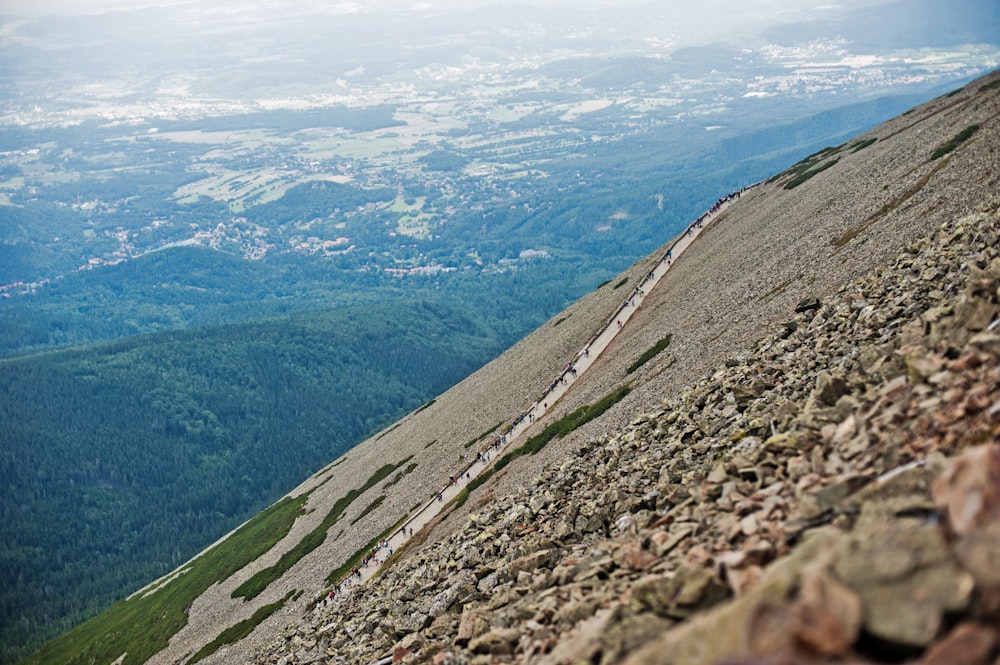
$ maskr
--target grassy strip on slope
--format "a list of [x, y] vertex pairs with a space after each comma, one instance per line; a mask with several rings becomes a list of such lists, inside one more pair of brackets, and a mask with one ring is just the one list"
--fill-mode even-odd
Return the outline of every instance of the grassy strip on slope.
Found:
[[120, 601], [107, 610], [47, 644], [24, 661], [26, 665], [48, 663], [75, 664], [115, 662], [124, 653], [123, 665], [144, 663], [168, 645], [170, 638], [187, 624], [187, 608], [209, 587], [225, 579], [269, 550], [289, 532], [296, 518], [304, 513], [304, 505], [310, 493], [306, 493], [295, 498], [285, 497], [236, 530], [233, 534], [191, 562], [187, 570], [155, 591], [147, 594], [137, 594], [128, 599]]
[[938, 159], [948, 154], [954, 150], [962, 143], [967, 140], [978, 131], [980, 125], [974, 124], [965, 128], [955, 136], [947, 143], [936, 149], [932, 154], [931, 161]]
[[417, 462], [412, 462], [402, 471], [398, 472], [394, 478], [383, 486], [383, 491], [391, 487], [401, 481], [403, 477], [407, 475], [413, 471], [417, 466]]
[[202, 647], [186, 664], [191, 665], [213, 654], [225, 645], [232, 644], [242, 639], [248, 635], [261, 623], [274, 613], [282, 608], [289, 599], [297, 593], [293, 589], [283, 599], [256, 609], [252, 616], [226, 629], [211, 642]]
[[497, 460], [493, 467], [474, 478], [461, 490], [452, 501], [453, 509], [462, 506], [467, 500], [470, 494], [488, 480], [491, 475], [503, 468], [518, 457], [527, 454], [535, 454], [554, 438], [566, 435], [602, 414], [626, 396], [631, 391], [631, 386], [626, 384], [591, 405], [585, 405], [570, 413], [559, 420], [545, 426], [541, 432], [531, 437], [522, 445], [508, 452]]
[[870, 138], [870, 139], [859, 141], [851, 145], [850, 148], [852, 153], [856, 153], [873, 144], [877, 142], [879, 138]]
[[631, 374], [644, 364], [657, 355], [669, 345], [673, 336], [669, 334], [660, 340], [652, 347], [639, 356], [640, 357], [626, 369], [626, 374]]
[[827, 146], [819, 151], [801, 160], [788, 169], [768, 179], [767, 184], [777, 181], [785, 177], [796, 176], [800, 176], [807, 172], [827, 156], [831, 156], [839, 151], [838, 147]]
[[359, 521], [372, 512], [386, 499], [386, 495], [380, 495], [365, 508], [356, 518], [351, 521], [351, 526], [356, 525], [358, 521]]
[[816, 175], [830, 168], [839, 162], [839, 157], [822, 164], [814, 168], [805, 171], [784, 185], [784, 189], [791, 190], [807, 181]]
[[351, 490], [334, 504], [321, 523], [302, 539], [290, 550], [284, 553], [274, 565], [260, 571], [230, 593], [232, 598], [243, 597], [246, 601], [254, 598], [266, 589], [269, 584], [279, 578], [299, 561], [318, 547], [325, 541], [328, 531], [339, 519], [343, 513], [358, 496], [386, 478], [396, 469], [410, 461], [412, 455], [395, 464], [388, 464], [379, 468], [361, 488]]
[[407, 517], [403, 517], [396, 523], [382, 532], [363, 547], [356, 551], [346, 562], [329, 574], [325, 581], [330, 585], [337, 583], [351, 571], [358, 566], [364, 557], [373, 550], [377, 543], [388, 537], [398, 529], [406, 521]]

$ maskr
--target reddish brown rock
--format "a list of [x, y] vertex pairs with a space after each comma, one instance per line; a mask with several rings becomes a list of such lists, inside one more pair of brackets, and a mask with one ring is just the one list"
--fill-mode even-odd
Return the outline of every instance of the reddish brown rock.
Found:
[[920, 661], [920, 665], [989, 665], [996, 650], [1000, 639], [995, 628], [990, 627], [975, 623], [963, 623], [958, 626], [944, 638], [932, 646]]
[[936, 503], [947, 516], [949, 527], [960, 536], [994, 521], [1000, 521], [1000, 445], [985, 445], [968, 450], [955, 460], [935, 482], [932, 491]]
[[810, 651], [826, 656], [842, 655], [847, 653], [858, 637], [863, 619], [863, 608], [861, 600], [856, 594], [830, 575], [826, 570], [817, 568], [804, 571], [801, 578], [799, 598], [792, 611], [794, 635], [797, 641]]
[[1000, 445], [990, 444], [968, 450], [959, 457], [938, 477], [933, 486], [933, 496], [938, 507], [946, 515], [948, 527], [955, 539], [951, 547], [959, 561], [974, 576], [981, 587], [994, 589], [1000, 586]]

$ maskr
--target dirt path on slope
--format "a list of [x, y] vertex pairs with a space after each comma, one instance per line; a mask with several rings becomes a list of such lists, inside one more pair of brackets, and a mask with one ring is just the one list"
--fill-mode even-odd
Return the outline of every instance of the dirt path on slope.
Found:
[[546, 390], [543, 396], [531, 408], [511, 422], [509, 429], [479, 454], [474, 462], [457, 472], [449, 483], [419, 509], [409, 516], [402, 526], [376, 548], [370, 561], [360, 567], [355, 575], [349, 576], [341, 590], [346, 592], [373, 577], [387, 557], [404, 545], [417, 533], [439, 515], [445, 506], [458, 495], [469, 482], [491, 467], [495, 456], [506, 450], [515, 448], [526, 431], [545, 417], [582, 374], [596, 361], [624, 327], [648, 294], [667, 272], [673, 263], [694, 241], [707, 226], [717, 219], [735, 200], [739, 200], [740, 193], [734, 193], [722, 199], [711, 210], [692, 223], [667, 251], [611, 318]]

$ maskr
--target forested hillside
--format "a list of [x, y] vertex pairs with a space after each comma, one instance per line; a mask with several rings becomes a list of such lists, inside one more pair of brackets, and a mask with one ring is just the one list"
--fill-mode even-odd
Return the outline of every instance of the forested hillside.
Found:
[[66, 630], [144, 582], [170, 571], [216, 538], [273, 501], [310, 472], [342, 454], [358, 441], [449, 387], [498, 352], [502, 342], [479, 320], [443, 304], [414, 303], [340, 309], [317, 315], [143, 337], [98, 346], [0, 362], [0, 521], [4, 526], [0, 578], [15, 582], [0, 594], [0, 641], [10, 648], [31, 634], [33, 642]]

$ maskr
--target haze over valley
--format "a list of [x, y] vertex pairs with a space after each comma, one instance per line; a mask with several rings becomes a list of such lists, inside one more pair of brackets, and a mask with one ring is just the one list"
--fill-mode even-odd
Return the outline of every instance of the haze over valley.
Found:
[[[850, 3], [841, 5], [717, 2], [686, 12], [649, 3], [567, 5], [324, 4], [288, 8], [262, 3], [129, 5], [5, 5], [0, 198], [6, 204], [0, 294], [8, 298], [35, 297], [30, 310], [53, 307], [63, 316], [69, 299], [108, 280], [104, 275], [76, 277], [53, 290], [52, 281], [171, 248], [206, 247], [254, 261], [292, 257], [299, 272], [253, 271], [253, 301], [270, 313], [330, 305], [332, 295], [281, 296], [278, 289], [316, 281], [300, 272], [323, 258], [323, 271], [429, 276], [459, 269], [495, 273], [536, 258], [556, 261], [548, 276], [586, 264], [588, 277], [569, 294], [574, 296], [663, 241], [720, 194], [758, 180], [792, 161], [997, 65], [996, 8], [985, 2]], [[244, 302], [197, 316], [173, 301], [198, 284], [177, 284], [168, 279], [108, 299], [93, 295], [89, 305], [119, 326], [97, 329], [85, 321], [62, 322], [76, 334], [30, 324], [2, 348], [72, 343], [222, 320], [254, 318]], [[159, 305], [159, 314], [143, 310], [143, 302]]]

